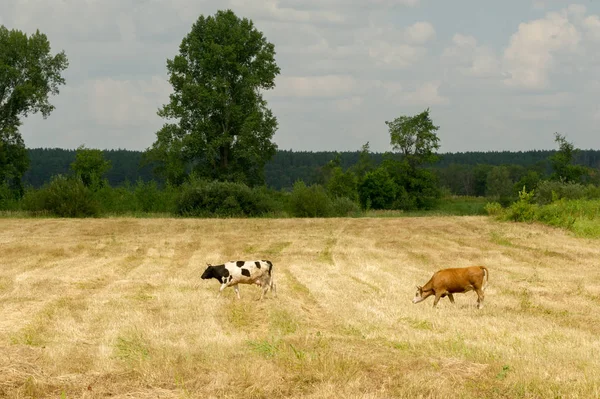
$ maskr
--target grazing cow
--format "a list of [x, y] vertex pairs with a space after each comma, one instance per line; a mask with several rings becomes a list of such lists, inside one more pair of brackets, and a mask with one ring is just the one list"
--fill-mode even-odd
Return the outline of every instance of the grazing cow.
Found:
[[417, 291], [413, 300], [414, 304], [421, 302], [431, 295], [435, 295], [435, 299], [433, 305], [434, 308], [442, 297], [448, 296], [451, 302], [454, 303], [453, 293], [464, 293], [472, 290], [476, 291], [478, 297], [477, 304], [478, 309], [483, 308], [484, 294], [489, 275], [488, 269], [484, 266], [472, 266], [461, 268], [451, 268], [440, 270], [434, 273], [430, 280], [423, 286], [417, 286]]
[[270, 287], [271, 291], [276, 295], [276, 289], [272, 274], [273, 263], [268, 260], [255, 261], [233, 261], [218, 265], [213, 265], [207, 264], [207, 268], [201, 276], [202, 279], [207, 279], [216, 278], [221, 284], [219, 292], [219, 297], [224, 289], [230, 286], [233, 286], [239, 300], [240, 298], [238, 284], [256, 284], [262, 288], [260, 299], [261, 300]]

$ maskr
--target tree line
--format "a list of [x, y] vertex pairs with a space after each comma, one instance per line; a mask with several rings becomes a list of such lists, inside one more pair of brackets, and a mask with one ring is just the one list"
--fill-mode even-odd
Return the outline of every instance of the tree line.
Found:
[[53, 55], [47, 37], [40, 32], [30, 35], [0, 26], [0, 202], [4, 207], [69, 216], [131, 211], [172, 212], [184, 215], [258, 215], [282, 212], [296, 216], [337, 216], [368, 209], [434, 209], [445, 194], [491, 197], [505, 205], [515, 199], [521, 185], [531, 189], [548, 180], [571, 184], [598, 185], [598, 153], [578, 151], [562, 134], [554, 134], [559, 149], [551, 154], [543, 151], [490, 153], [439, 154], [438, 126], [434, 124], [428, 108], [416, 115], [401, 115], [387, 122], [391, 150], [381, 154], [372, 154], [367, 142], [357, 153], [279, 151], [272, 138], [279, 124], [263, 97], [263, 92], [272, 89], [280, 70], [275, 60], [275, 48], [248, 18], [239, 18], [231, 9], [208, 16], [201, 15], [181, 42], [178, 53], [165, 63], [173, 92], [158, 113], [165, 121], [153, 144], [143, 152], [120, 150], [104, 151], [80, 147], [76, 151], [39, 149], [27, 150], [19, 132], [23, 118], [37, 112], [46, 118], [54, 108], [48, 100], [66, 83], [61, 73], [69, 66], [64, 51]]

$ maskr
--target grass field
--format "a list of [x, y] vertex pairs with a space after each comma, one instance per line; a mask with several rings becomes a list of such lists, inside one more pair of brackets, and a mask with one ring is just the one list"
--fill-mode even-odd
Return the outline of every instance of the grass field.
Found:
[[[82, 220], [46, 219], [0, 219], [0, 397], [69, 398], [281, 398], [600, 398], [600, 241], [578, 238], [552, 227], [498, 222], [484, 216], [448, 217], [328, 219], [104, 219]], [[433, 298], [413, 306], [415, 284], [423, 285], [437, 268], [473, 265], [484, 264], [491, 271], [484, 309], [477, 311], [475, 293], [457, 294], [455, 306], [445, 298], [432, 310]], [[230, 287], [218, 298], [218, 282], [199, 279], [206, 264], [241, 259], [271, 259], [279, 297], [258, 302], [259, 287], [241, 286], [241, 301]]]

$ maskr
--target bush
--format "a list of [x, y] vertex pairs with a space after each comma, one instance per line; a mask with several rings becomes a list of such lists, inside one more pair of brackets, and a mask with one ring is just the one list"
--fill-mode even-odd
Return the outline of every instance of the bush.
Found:
[[503, 208], [501, 204], [497, 202], [488, 202], [485, 206], [484, 208], [488, 215], [493, 216], [498, 216], [502, 215], [503, 211]]
[[536, 213], [538, 206], [537, 204], [533, 204], [534, 192], [533, 190], [529, 192], [526, 191], [526, 187], [524, 186], [522, 191], [519, 192], [519, 200], [510, 205], [505, 214], [506, 219], [515, 221], [522, 222], [532, 221], [536, 219]]
[[584, 185], [577, 183], [569, 183], [558, 181], [554, 181], [546, 180], [548, 181], [543, 181], [538, 184], [536, 197], [536, 202], [541, 205], [549, 204], [560, 199], [567, 199], [572, 200], [581, 199], [586, 196], [586, 188]]
[[313, 185], [309, 187], [302, 181], [300, 180], [295, 183], [289, 199], [289, 213], [294, 217], [329, 217], [332, 213], [332, 202], [322, 185]]
[[360, 215], [361, 211], [360, 206], [354, 201], [346, 197], [339, 197], [334, 199], [331, 206], [331, 215], [337, 217], [356, 216]]
[[37, 212], [48, 212], [53, 215], [61, 217], [94, 217], [100, 214], [98, 203], [94, 200], [92, 192], [84, 184], [80, 178], [66, 177], [61, 175], [53, 176], [51, 181], [38, 190], [28, 190], [23, 199], [23, 205], [26, 210]]
[[380, 167], [371, 172], [367, 173], [364, 178], [358, 189], [359, 193], [360, 203], [364, 209], [370, 208], [373, 209], [390, 209], [396, 197], [397, 186], [392, 178], [386, 170]]
[[99, 205], [102, 213], [119, 214], [123, 214], [135, 211], [135, 198], [131, 189], [128, 185], [114, 188], [108, 185], [105, 185], [100, 187], [96, 186], [95, 191], [92, 191], [94, 198]]
[[210, 182], [199, 180], [193, 180], [181, 187], [181, 192], [176, 205], [177, 213], [186, 216], [196, 216], [207, 217], [214, 216], [229, 217], [260, 216], [272, 210], [270, 206], [271, 202], [265, 192], [255, 189], [251, 189], [243, 183], [223, 182]]

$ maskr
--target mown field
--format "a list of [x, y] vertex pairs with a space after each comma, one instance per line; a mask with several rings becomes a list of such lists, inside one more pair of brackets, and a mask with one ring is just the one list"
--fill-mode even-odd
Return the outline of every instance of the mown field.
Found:
[[[600, 398], [600, 243], [545, 226], [497, 222], [485, 216], [449, 217], [326, 219], [104, 219], [82, 220], [48, 219], [0, 219], [0, 397], [69, 398], [412, 398]], [[423, 285], [436, 269], [484, 263], [491, 271], [484, 309], [477, 311], [475, 293], [457, 294], [455, 306], [445, 299], [432, 310], [433, 297], [418, 305], [411, 304], [416, 284]], [[259, 302], [259, 287], [242, 285], [239, 302], [230, 287], [218, 298], [218, 282], [199, 279], [206, 264], [241, 259], [269, 259], [273, 262], [278, 295]]]

